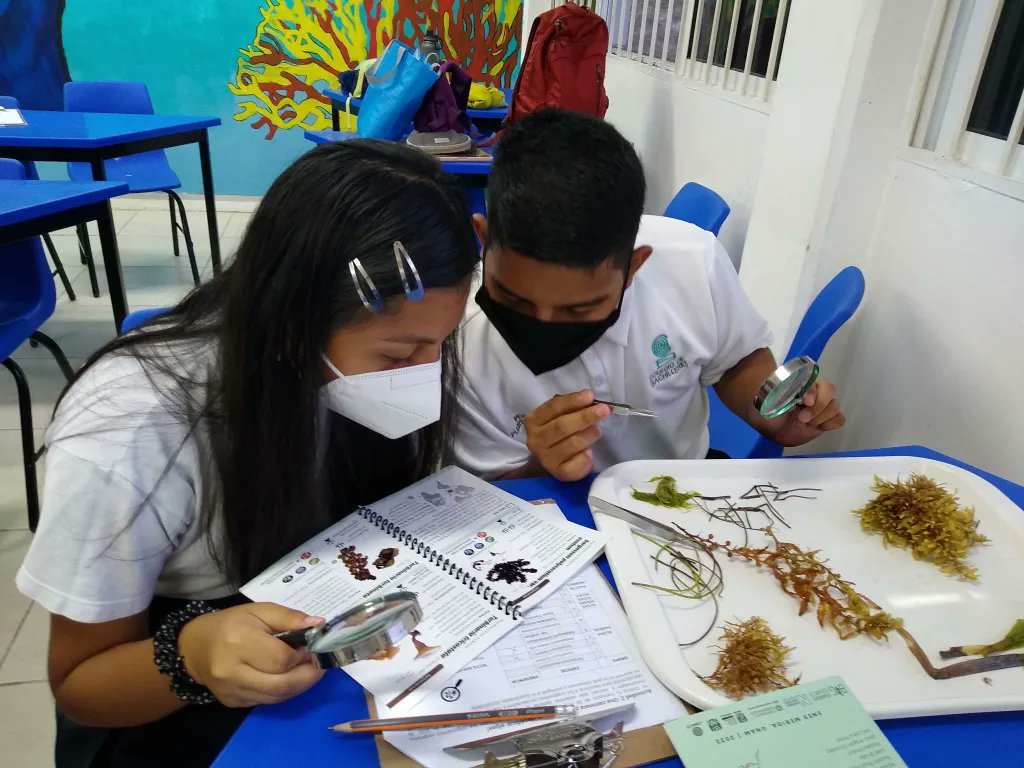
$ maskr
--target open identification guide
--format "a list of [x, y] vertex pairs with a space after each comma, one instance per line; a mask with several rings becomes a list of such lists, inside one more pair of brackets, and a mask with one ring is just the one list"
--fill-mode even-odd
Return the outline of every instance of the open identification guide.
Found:
[[[528, 614], [519, 625], [450, 679], [439, 695], [421, 703], [408, 715], [499, 709], [530, 706], [575, 705], [580, 718], [631, 703], [634, 709], [599, 719], [598, 724], [607, 731], [621, 718], [627, 732], [655, 726], [685, 715], [688, 710], [655, 677], [642, 660], [624, 612], [610, 586], [596, 567], [588, 567]], [[426, 768], [464, 768], [481, 763], [481, 754], [455, 755], [446, 749], [456, 744], [520, 730], [524, 724], [516, 722], [387, 732], [382, 737]], [[557, 504], [536, 502], [535, 511], [546, 519], [563, 519]], [[374, 703], [379, 711], [383, 703], [378, 698]]]
[[541, 517], [532, 506], [453, 466], [350, 515], [295, 550], [240, 589], [251, 600], [274, 602], [327, 619], [367, 599], [402, 590], [415, 593], [424, 614], [415, 631], [381, 658], [348, 664], [344, 669], [390, 709], [402, 714], [427, 697], [437, 697], [449, 678], [520, 623], [525, 612], [548, 597], [601, 553], [605, 539], [600, 533], [563, 520]]
[[[529, 613], [519, 625], [446, 683], [440, 694], [416, 707], [409, 715], [565, 704], [575, 705], [581, 717], [633, 703], [634, 709], [599, 719], [598, 724], [606, 731], [621, 719], [627, 732], [649, 727], [686, 715], [686, 708], [654, 676], [642, 660], [621, 606], [596, 567], [590, 567]], [[482, 753], [456, 755], [447, 750], [456, 744], [523, 729], [523, 723], [497, 724], [386, 732], [383, 738], [426, 768], [467, 768], [481, 763]]]

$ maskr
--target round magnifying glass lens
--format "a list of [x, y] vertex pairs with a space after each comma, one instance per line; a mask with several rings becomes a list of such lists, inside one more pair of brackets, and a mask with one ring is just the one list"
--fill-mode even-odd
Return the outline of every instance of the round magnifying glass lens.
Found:
[[773, 374], [762, 388], [763, 398], [758, 406], [761, 414], [767, 418], [774, 418], [787, 412], [797, 405], [817, 379], [819, 370], [818, 364], [806, 356], [789, 361]]
[[383, 633], [393, 634], [392, 640], [397, 641], [408, 633], [407, 614], [412, 614], [411, 623], [418, 621], [419, 606], [414, 596], [408, 593], [402, 593], [371, 601], [345, 612], [329, 622], [311, 649], [316, 652], [328, 652], [344, 647], [352, 646], [375, 635]]

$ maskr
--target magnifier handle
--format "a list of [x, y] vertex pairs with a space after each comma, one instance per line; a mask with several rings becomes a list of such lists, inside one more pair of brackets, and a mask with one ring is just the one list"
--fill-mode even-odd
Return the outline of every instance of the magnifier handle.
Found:
[[291, 647], [297, 649], [305, 648], [307, 645], [307, 638], [308, 628], [300, 628], [293, 630], [287, 631], [274, 634], [274, 637], [282, 641]]

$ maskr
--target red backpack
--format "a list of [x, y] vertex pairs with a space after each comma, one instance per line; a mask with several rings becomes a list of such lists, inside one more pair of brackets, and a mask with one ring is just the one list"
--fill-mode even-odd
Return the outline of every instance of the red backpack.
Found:
[[562, 5], [541, 14], [534, 20], [518, 80], [515, 86], [506, 125], [511, 125], [542, 107], [554, 107], [581, 112], [603, 118], [609, 103], [604, 86], [605, 66], [609, 43], [608, 29], [604, 20], [594, 12], [569, 1]]

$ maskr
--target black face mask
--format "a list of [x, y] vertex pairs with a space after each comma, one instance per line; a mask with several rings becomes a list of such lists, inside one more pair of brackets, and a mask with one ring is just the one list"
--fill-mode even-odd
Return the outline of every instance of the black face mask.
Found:
[[607, 317], [599, 321], [577, 322], [545, 322], [521, 313], [493, 300], [482, 285], [475, 297], [476, 302], [519, 360], [536, 376], [561, 367], [573, 361], [594, 344], [619, 318], [625, 292], [624, 284], [623, 293], [615, 310]]

